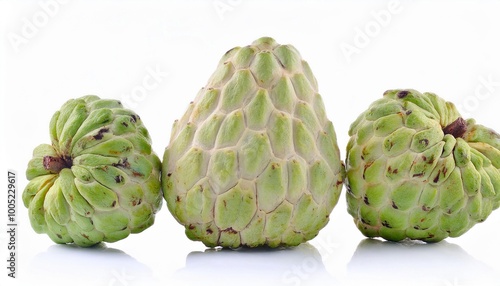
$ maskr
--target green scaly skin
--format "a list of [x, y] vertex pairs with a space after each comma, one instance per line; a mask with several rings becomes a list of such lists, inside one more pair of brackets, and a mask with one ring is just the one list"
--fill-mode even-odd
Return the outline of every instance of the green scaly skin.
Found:
[[380, 237], [393, 241], [408, 239], [436, 242], [449, 237], [459, 237], [477, 223], [485, 220], [494, 209], [498, 208], [500, 200], [500, 135], [470, 119], [466, 121], [460, 115], [453, 104], [445, 101], [432, 93], [420, 93], [414, 90], [390, 90], [385, 92], [383, 98], [376, 101], [352, 124], [349, 133], [351, 137], [347, 147], [346, 169], [347, 173], [346, 181], [348, 210], [359, 230], [367, 237]]
[[179, 223], [185, 226], [187, 236], [210, 247], [221, 246], [230, 248], [267, 246], [271, 247], [294, 246], [311, 239], [327, 224], [331, 212], [338, 200], [341, 191], [345, 170], [340, 158], [335, 132], [332, 123], [327, 119], [322, 100], [317, 91], [317, 83], [308, 65], [292, 45], [280, 45], [270, 38], [260, 38], [248, 46], [233, 48], [224, 55], [208, 83], [199, 93], [182, 118], [174, 123], [170, 143], [164, 152], [162, 183], [167, 206]]
[[129, 110], [123, 108], [119, 101], [101, 99], [96, 96], [86, 96], [68, 101], [54, 115], [50, 123], [50, 133], [52, 144], [43, 144], [36, 147], [25, 174], [29, 182], [22, 195], [24, 204], [28, 209], [32, 227], [38, 233], [47, 233], [55, 243], [74, 243], [83, 247], [91, 246], [103, 241], [112, 242], [120, 240], [132, 233], [139, 233], [153, 224], [155, 213], [161, 208], [162, 196], [160, 181], [161, 162], [152, 150], [149, 135], [138, 115]]

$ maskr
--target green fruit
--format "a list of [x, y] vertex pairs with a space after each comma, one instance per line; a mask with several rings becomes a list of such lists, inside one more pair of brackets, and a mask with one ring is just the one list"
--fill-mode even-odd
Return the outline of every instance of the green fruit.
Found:
[[124, 109], [119, 101], [101, 99], [96, 96], [86, 96], [68, 101], [53, 115], [50, 125], [51, 145], [43, 144], [36, 147], [27, 168], [26, 175], [29, 182], [23, 193], [23, 202], [28, 209], [32, 227], [39, 233], [47, 233], [55, 243], [73, 243], [84, 247], [93, 245], [102, 241], [111, 242], [120, 240], [132, 233], [139, 233], [153, 224], [155, 213], [160, 209], [162, 202], [160, 179], [161, 162], [152, 150], [150, 137], [139, 116], [130, 110]]
[[189, 239], [201, 241], [208, 247], [220, 246], [234, 248], [242, 246], [255, 247], [265, 245], [272, 247], [285, 246], [294, 246], [313, 238], [328, 222], [330, 213], [337, 202], [342, 186], [345, 169], [341, 161], [333, 125], [327, 118], [321, 97], [317, 91], [317, 83], [308, 65], [292, 45], [278, 45], [272, 38], [260, 38], [248, 46], [233, 48], [224, 55], [208, 83], [198, 94], [182, 118], [174, 123], [169, 146], [165, 150], [163, 163], [162, 182], [165, 198], [170, 211], [180, 224], [184, 225]]
[[367, 237], [382, 237], [388, 240], [399, 241], [407, 238], [429, 242], [436, 242], [449, 237], [459, 237], [477, 223], [485, 220], [500, 203], [500, 135], [470, 119], [466, 121], [462, 118], [452, 103], [446, 101], [431, 93], [422, 94], [414, 90], [390, 90], [384, 93], [384, 97], [374, 102], [351, 126], [349, 133], [351, 137], [347, 149], [346, 167], [347, 173], [346, 181], [348, 210], [360, 231]]

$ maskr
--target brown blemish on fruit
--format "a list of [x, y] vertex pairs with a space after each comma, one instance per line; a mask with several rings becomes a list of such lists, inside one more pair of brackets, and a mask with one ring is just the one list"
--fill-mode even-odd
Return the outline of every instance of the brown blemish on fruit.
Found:
[[401, 98], [399, 99], [406, 97], [409, 93], [409, 91], [405, 90], [401, 90], [403, 91], [399, 91], [397, 94], [398, 98]]
[[388, 151], [390, 151], [394, 145], [395, 145], [393, 141], [391, 141], [390, 140], [389, 145]]
[[441, 175], [441, 170], [439, 170], [437, 175], [434, 179], [433, 182], [436, 183], [439, 181], [440, 173]]
[[365, 179], [365, 173], [367, 169], [368, 168], [374, 163], [372, 162], [367, 162], [364, 167], [363, 174], [363, 179]]
[[363, 200], [366, 205], [369, 205], [369, 201], [367, 195], [366, 197], [365, 195]]
[[132, 170], [132, 175], [135, 177], [143, 177], [144, 175], [143, 174], [138, 172], [134, 170]]
[[238, 232], [231, 227], [228, 228], [221, 231], [226, 232], [233, 234], [237, 234]]
[[128, 162], [128, 158], [125, 158], [121, 160], [117, 163], [114, 163], [111, 165], [115, 167], [130, 168], [130, 163]]
[[101, 128], [95, 136], [94, 134], [93, 138], [96, 140], [101, 140], [103, 138], [103, 134], [109, 132], [109, 128]]
[[142, 203], [142, 199], [137, 199], [139, 200], [133, 200], [132, 202], [132, 206], [136, 206], [141, 204]]
[[213, 230], [209, 228], [210, 229], [208, 229], [205, 231], [209, 234], [212, 234], [213, 232]]
[[427, 147], [429, 144], [429, 140], [427, 139], [422, 139], [418, 141], [420, 142], [419, 143]]
[[392, 207], [395, 209], [399, 209], [397, 205], [396, 205], [394, 201], [392, 201]]
[[115, 178], [115, 182], [117, 183], [121, 183], [124, 179], [123, 176], [119, 175], [118, 174]]
[[423, 171], [422, 173], [417, 173], [412, 176], [414, 177], [423, 177], [424, 175]]
[[387, 170], [388, 173], [397, 174], [398, 174], [398, 169], [396, 168], [397, 169], [392, 169], [392, 168], [390, 165]]

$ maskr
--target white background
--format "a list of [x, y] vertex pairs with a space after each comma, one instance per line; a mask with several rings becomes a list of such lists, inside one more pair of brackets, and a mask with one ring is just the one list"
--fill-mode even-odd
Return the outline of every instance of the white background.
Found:
[[[309, 63], [318, 81], [330, 119], [335, 126], [343, 159], [349, 124], [387, 89], [408, 88], [434, 92], [457, 105], [464, 115], [499, 131], [500, 83], [500, 1], [254, 1], [246, 0], [172, 1], [40, 1], [0, 1], [1, 40], [0, 67], [2, 170], [12, 169], [18, 172], [18, 279], [6, 279], [7, 236], [2, 225], [0, 236], [0, 274], [2, 285], [221, 285], [401, 285], [499, 285], [500, 212], [496, 212], [461, 237], [430, 245], [400, 244], [366, 240], [355, 227], [346, 211], [345, 188], [329, 223], [315, 239], [292, 250], [259, 251], [208, 251], [201, 243], [188, 240], [181, 226], [172, 218], [165, 205], [157, 215], [156, 223], [146, 231], [119, 242], [89, 249], [54, 244], [46, 235], [38, 235], [31, 228], [20, 195], [27, 182], [24, 173], [34, 147], [42, 143], [49, 143], [48, 124], [53, 113], [68, 99], [88, 94], [121, 100], [140, 115], [152, 135], [154, 149], [161, 157], [169, 139], [171, 124], [184, 113], [187, 106], [212, 73], [224, 52], [235, 46], [243, 46], [262, 36], [272, 36], [280, 43], [294, 45]], [[0, 201], [0, 223], [6, 224], [6, 191]], [[7, 183], [5, 178], [0, 180], [6, 190]]]

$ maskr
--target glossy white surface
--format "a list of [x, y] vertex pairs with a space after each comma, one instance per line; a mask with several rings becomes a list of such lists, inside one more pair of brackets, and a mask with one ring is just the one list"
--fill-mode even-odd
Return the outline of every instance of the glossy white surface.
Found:
[[[292, 43], [309, 63], [318, 81], [329, 117], [334, 123], [343, 157], [350, 123], [388, 88], [409, 88], [434, 92], [457, 105], [464, 115], [499, 131], [498, 110], [500, 103], [500, 1], [246, 1], [224, 0], [192, 1], [73, 1], [40, 0], [36, 1], [0, 1], [0, 19], [2, 39], [0, 52], [1, 163], [2, 170], [12, 169], [18, 171], [18, 243], [19, 249], [18, 280], [7, 279], [4, 264], [0, 264], [0, 285], [357, 285], [440, 285], [445, 286], [500, 285], [500, 227], [500, 211], [494, 212], [484, 223], [477, 225], [461, 237], [430, 245], [411, 242], [398, 244], [365, 239], [355, 227], [346, 211], [344, 192], [327, 225], [314, 240], [295, 249], [216, 251], [206, 249], [201, 243], [189, 241], [164, 204], [153, 227], [122, 241], [89, 249], [53, 244], [46, 235], [39, 235], [32, 230], [20, 196], [26, 182], [24, 172], [34, 146], [49, 142], [48, 125], [52, 113], [69, 98], [90, 94], [121, 100], [140, 115], [152, 135], [154, 149], [161, 157], [168, 142], [172, 122], [180, 116], [213, 71], [223, 53], [236, 45], [245, 45], [261, 36], [272, 36], [280, 43]], [[0, 229], [6, 229], [6, 196], [0, 196]], [[4, 230], [0, 234], [0, 261], [5, 261], [7, 238]]]

